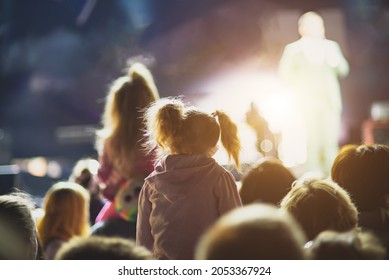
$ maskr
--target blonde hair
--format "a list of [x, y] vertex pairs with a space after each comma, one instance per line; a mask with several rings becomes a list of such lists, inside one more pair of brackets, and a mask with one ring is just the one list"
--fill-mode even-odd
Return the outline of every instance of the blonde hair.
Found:
[[357, 226], [358, 220], [358, 212], [350, 197], [346, 191], [330, 180], [310, 179], [302, 181], [296, 181], [291, 189], [281, 202], [281, 208], [292, 214], [304, 229], [307, 236], [310, 240], [317, 236], [321, 232], [325, 230], [345, 231], [353, 229]]
[[148, 69], [142, 64], [136, 63], [129, 68], [127, 75], [120, 77], [113, 82], [107, 96], [102, 120], [103, 128], [97, 134], [98, 138], [97, 143], [98, 150], [101, 152], [105, 144], [109, 143], [107, 151], [109, 157], [113, 162], [114, 167], [119, 170], [122, 175], [127, 177], [131, 175], [134, 162], [141, 147], [140, 141], [141, 141], [144, 128], [142, 120], [143, 109], [159, 98], [157, 90], [152, 76]]
[[37, 225], [39, 240], [44, 248], [48, 241], [53, 238], [59, 238], [66, 241], [75, 236], [87, 236], [89, 233], [89, 213], [88, 209], [89, 205], [89, 194], [83, 187], [75, 183], [69, 182], [59, 182], [52, 186], [46, 194], [44, 200], [44, 209], [45, 213], [42, 218], [38, 221]]
[[236, 124], [222, 111], [217, 111], [211, 115], [201, 111], [195, 107], [187, 106], [178, 98], [166, 98], [158, 101], [148, 108], [145, 114], [145, 119], [147, 128], [146, 133], [148, 140], [146, 144], [147, 149], [151, 151], [158, 147], [159, 155], [168, 153], [195, 154], [206, 154], [218, 143], [219, 137], [229, 157], [233, 159], [236, 167], [239, 167], [239, 154], [241, 146], [238, 136]]

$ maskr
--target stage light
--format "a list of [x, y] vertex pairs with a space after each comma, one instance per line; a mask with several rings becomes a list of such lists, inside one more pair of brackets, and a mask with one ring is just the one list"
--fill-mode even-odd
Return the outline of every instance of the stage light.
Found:
[[260, 146], [263, 151], [268, 153], [272, 151], [273, 149], [273, 144], [270, 140], [266, 139], [261, 142]]
[[88, 161], [88, 169], [93, 175], [97, 175], [99, 167], [99, 162], [97, 160], [91, 159], [89, 160]]
[[48, 168], [48, 164], [46, 159], [42, 157], [38, 157], [28, 160], [27, 166], [27, 170], [31, 175], [39, 177], [43, 177], [46, 175]]
[[[275, 73], [271, 72], [262, 72], [250, 69], [248, 70], [237, 70], [229, 72], [212, 79], [201, 87], [201, 91], [207, 93], [197, 99], [193, 97], [192, 103], [197, 106], [210, 112], [216, 109], [220, 109], [224, 111], [237, 123], [242, 144], [241, 163], [253, 163], [258, 161], [262, 156], [257, 149], [257, 141], [255, 132], [246, 122], [245, 116], [249, 110], [252, 102], [257, 108], [260, 114], [267, 122], [270, 130], [279, 141], [278, 143], [274, 143], [269, 139], [261, 139], [259, 144], [263, 152], [277, 154], [287, 167], [293, 167], [304, 163], [306, 159], [306, 148], [305, 133], [301, 118], [296, 108], [292, 95], [280, 82]], [[215, 159], [222, 164], [228, 164], [227, 156], [223, 150], [220, 149], [215, 155]]]
[[50, 161], [47, 166], [47, 176], [51, 177], [52, 178], [60, 178], [62, 174], [62, 168], [60, 164], [56, 161]]

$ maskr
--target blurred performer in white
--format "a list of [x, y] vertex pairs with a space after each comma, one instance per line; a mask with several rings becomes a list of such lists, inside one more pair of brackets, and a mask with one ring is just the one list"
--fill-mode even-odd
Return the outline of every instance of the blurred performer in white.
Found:
[[349, 71], [349, 65], [344, 57], [338, 44], [334, 41], [325, 39], [325, 30], [323, 20], [316, 12], [308, 12], [301, 16], [298, 22], [298, 31], [302, 38], [286, 46], [279, 67], [279, 75], [288, 85], [294, 93], [299, 112], [302, 114], [306, 130], [307, 156], [306, 167], [308, 171], [316, 171], [324, 173], [323, 175], [329, 175], [333, 161], [337, 154], [341, 119], [341, 111], [342, 107], [341, 94], [338, 77], [343, 77], [347, 75]]

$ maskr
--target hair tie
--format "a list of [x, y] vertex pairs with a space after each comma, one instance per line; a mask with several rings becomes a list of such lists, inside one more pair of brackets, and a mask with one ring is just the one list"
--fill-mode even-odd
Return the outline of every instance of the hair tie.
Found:
[[220, 112], [217, 110], [210, 115], [215, 118], [220, 116]]

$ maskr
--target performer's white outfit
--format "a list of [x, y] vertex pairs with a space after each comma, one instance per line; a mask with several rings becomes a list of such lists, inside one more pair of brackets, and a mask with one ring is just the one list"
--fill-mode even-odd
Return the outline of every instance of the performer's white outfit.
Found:
[[339, 87], [338, 76], [342, 77], [347, 75], [349, 70], [349, 66], [341, 51], [340, 47], [336, 42], [322, 38], [303, 38], [286, 46], [279, 67], [279, 72], [280, 76], [290, 87], [294, 94], [298, 108], [302, 115], [306, 127], [307, 145], [307, 161], [306, 163], [307, 171], [320, 171], [329, 176], [329, 174], [333, 161], [338, 152], [338, 146], [341, 118], [341, 110], [342, 106], [340, 86]]

